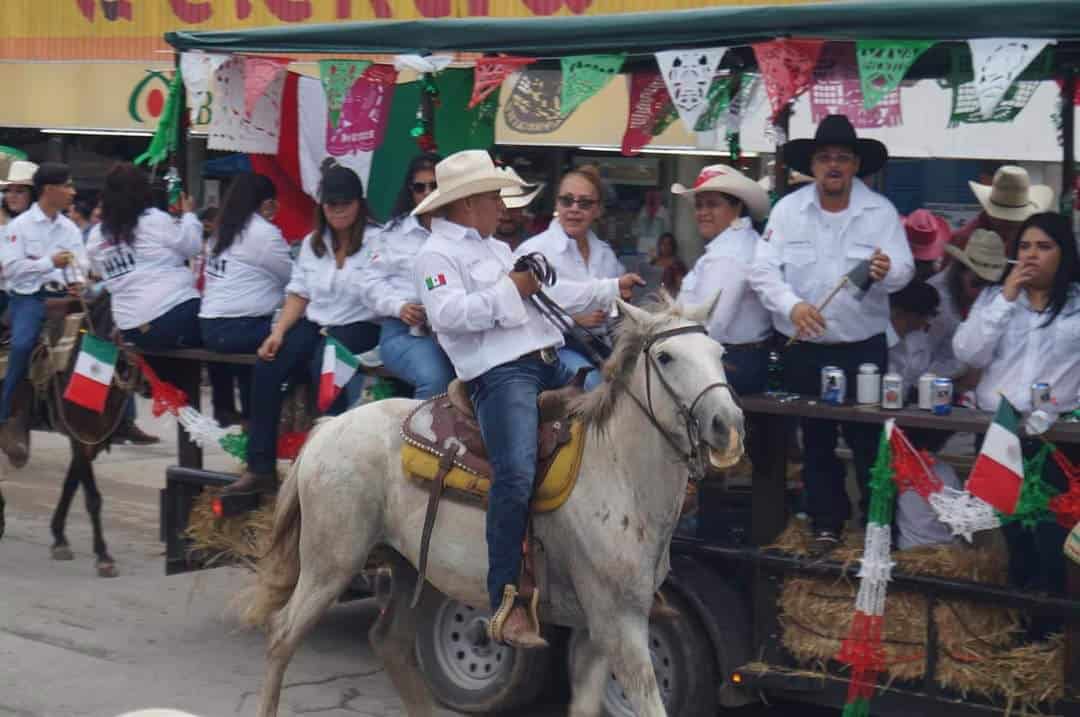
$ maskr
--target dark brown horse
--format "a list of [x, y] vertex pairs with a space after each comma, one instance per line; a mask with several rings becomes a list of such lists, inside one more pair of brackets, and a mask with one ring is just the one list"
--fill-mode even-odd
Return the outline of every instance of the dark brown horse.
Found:
[[[83, 488], [86, 508], [91, 520], [97, 573], [102, 577], [116, 577], [115, 562], [108, 552], [103, 533], [101, 515], [103, 500], [97, 485], [92, 463], [101, 450], [108, 449], [111, 437], [123, 419], [125, 407], [131, 396], [130, 385], [134, 383], [135, 369], [127, 363], [122, 352], [104, 410], [100, 414], [65, 400], [63, 394], [74, 368], [83, 334], [74, 332], [75, 313], [83, 314], [83, 306], [78, 301], [50, 300], [43, 332], [48, 348], [42, 347], [35, 353], [29, 377], [17, 388], [11, 420], [14, 429], [22, 432], [29, 447], [31, 428], [58, 432], [68, 436], [71, 448], [71, 459], [51, 524], [53, 537], [52, 558], [59, 560], [72, 560], [73, 555], [65, 534], [66, 519], [72, 501], [79, 487]], [[110, 338], [113, 326], [107, 297], [92, 304], [89, 315], [84, 315], [80, 323], [82, 329], [103, 338]], [[0, 538], [4, 530], [4, 498], [0, 492]], [[62, 363], [62, 371], [51, 370], [50, 364]]]

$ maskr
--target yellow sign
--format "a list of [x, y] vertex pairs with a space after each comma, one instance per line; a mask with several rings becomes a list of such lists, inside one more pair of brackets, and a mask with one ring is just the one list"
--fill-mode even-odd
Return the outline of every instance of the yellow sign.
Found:
[[244, 29], [277, 25], [306, 24], [383, 19], [406, 19], [459, 17], [514, 17], [588, 15], [630, 12], [680, 10], [720, 5], [793, 4], [816, 0], [46, 0], [4, 0], [0, 10], [0, 60], [160, 60], [160, 52], [168, 49], [161, 38], [166, 31]]

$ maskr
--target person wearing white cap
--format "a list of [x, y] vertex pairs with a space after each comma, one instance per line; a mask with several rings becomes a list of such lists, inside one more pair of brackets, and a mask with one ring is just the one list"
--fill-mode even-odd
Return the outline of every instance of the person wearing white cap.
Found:
[[[819, 393], [821, 368], [832, 365], [844, 371], [852, 387], [860, 364], [871, 362], [883, 370], [887, 363], [888, 295], [906, 286], [914, 274], [914, 262], [898, 213], [888, 199], [870, 190], [859, 178], [873, 175], [885, 165], [889, 154], [882, 142], [858, 137], [849, 119], [844, 114], [825, 116], [812, 139], [795, 139], [783, 146], [783, 158], [791, 168], [815, 177], [815, 181], [781, 199], [773, 209], [749, 279], [780, 333], [798, 341], [784, 352], [784, 379], [787, 389], [807, 396]], [[836, 546], [852, 507], [845, 488], [846, 470], [835, 453], [840, 428], [853, 454], [858, 485], [865, 486], [878, 448], [878, 427], [857, 423], [805, 418], [801, 420], [805, 449], [803, 476], [808, 513], [814, 525], [813, 554], [822, 555]], [[826, 307], [825, 299], [847, 274], [860, 265], [867, 267], [871, 284], [866, 292], [838, 292]], [[862, 489], [862, 505], [868, 505], [868, 490]]]
[[1006, 252], [1011, 251], [1015, 244], [1020, 226], [1030, 215], [1051, 210], [1056, 194], [1051, 186], [1032, 184], [1027, 170], [1020, 166], [1004, 165], [996, 170], [989, 185], [969, 180], [969, 187], [982, 208], [979, 214], [963, 227], [952, 234], [950, 243], [961, 250], [976, 229], [984, 229], [994, 231], [1005, 241]]
[[6, 180], [0, 181], [0, 185], [3, 189], [3, 200], [0, 204], [0, 226], [5, 225], [30, 207], [33, 201], [33, 177], [38, 168], [38, 164], [23, 160], [17, 160], [11, 163]]
[[[527, 240], [515, 250], [515, 256], [523, 256], [535, 252], [541, 253], [556, 271], [556, 283], [545, 292], [562, 307], [577, 306], [579, 310], [570, 312], [577, 324], [606, 336], [610, 309], [621, 287], [644, 283], [637, 274], [628, 274], [610, 246], [599, 239], [591, 228], [603, 212], [604, 187], [599, 173], [595, 167], [586, 165], [567, 172], [560, 181], [556, 201], [559, 213], [546, 230]], [[589, 368], [584, 387], [590, 391], [603, 381], [601, 373], [588, 357], [588, 350], [579, 344], [576, 337], [567, 334], [565, 346], [559, 351], [559, 359], [574, 372]]]
[[767, 340], [772, 334], [772, 317], [749, 284], [749, 275], [760, 237], [750, 220], [763, 221], [769, 210], [769, 197], [761, 186], [730, 166], [713, 165], [703, 168], [691, 188], [677, 183], [670, 188], [673, 194], [690, 198], [694, 203], [698, 229], [706, 246], [705, 253], [683, 279], [678, 301], [685, 305], [700, 305], [711, 301], [719, 294], [718, 302], [707, 323], [709, 335], [725, 346], [725, 362], [735, 367], [728, 378], [736, 391], [743, 394], [760, 393], [766, 389], [767, 369]]
[[502, 170], [515, 179], [521, 182], [521, 186], [503, 189], [500, 193], [505, 207], [500, 213], [494, 236], [508, 245], [512, 251], [517, 249], [525, 240], [526, 209], [544, 188], [544, 182], [533, 185], [524, 182], [512, 167], [506, 167]]
[[[514, 259], [507, 245], [492, 237], [503, 202], [499, 190], [520, 186], [519, 182], [497, 169], [485, 150], [466, 150], [449, 156], [435, 167], [437, 189], [415, 208], [413, 214], [433, 213], [431, 236], [418, 255], [414, 277], [431, 326], [469, 392], [494, 472], [488, 502], [486, 531], [489, 563], [487, 585], [494, 616], [489, 629], [492, 640], [530, 649], [547, 645], [517, 591], [522, 559], [521, 548], [526, 529], [534, 478], [538, 421], [537, 397], [541, 391], [566, 385], [574, 376], [557, 358], [556, 350], [563, 344], [562, 333], [538, 311], [528, 298], [540, 290], [539, 279], [530, 271], [514, 271]], [[566, 306], [571, 313], [584, 307]]]
[[451, 363], [428, 329], [424, 308], [413, 279], [413, 269], [417, 254], [430, 235], [431, 215], [413, 216], [411, 211], [436, 189], [434, 169], [441, 157], [430, 152], [413, 157], [406, 171], [404, 184], [398, 196], [392, 219], [371, 239], [371, 258], [358, 280], [364, 301], [375, 309], [380, 325], [379, 354], [384, 367], [397, 377], [413, 386], [413, 398], [426, 399], [444, 392], [455, 374]]

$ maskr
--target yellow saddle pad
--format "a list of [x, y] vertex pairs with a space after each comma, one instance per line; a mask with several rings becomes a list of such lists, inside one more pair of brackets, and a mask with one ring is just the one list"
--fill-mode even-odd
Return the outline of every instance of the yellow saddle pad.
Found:
[[[571, 422], [569, 429], [571, 439], [556, 450], [539, 480], [531, 506], [533, 512], [540, 513], [553, 511], [563, 505], [572, 493], [579, 473], [585, 441], [585, 430], [580, 422]], [[444, 488], [451, 489], [485, 500], [490, 486], [490, 470], [477, 469], [471, 470], [465, 468], [463, 462], [457, 461], [444, 480]], [[435, 453], [406, 441], [401, 450], [402, 465], [406, 475], [429, 481], [434, 480], [439, 470], [439, 457]], [[468, 463], [474, 467], [477, 461], [473, 460]]]

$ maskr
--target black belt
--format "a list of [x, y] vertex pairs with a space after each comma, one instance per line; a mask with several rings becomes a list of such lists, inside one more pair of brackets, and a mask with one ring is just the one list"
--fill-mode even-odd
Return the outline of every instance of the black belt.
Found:
[[764, 341], [760, 341], [756, 342], [735, 344], [724, 344], [724, 349], [730, 351], [763, 349], [768, 347], [768, 342]]
[[[830, 348], [859, 346], [875, 340], [884, 335], [882, 334], [876, 334], [860, 341], [848, 342], [824, 342], [804, 340], [800, 339], [798, 342], [806, 345], [830, 347]], [[780, 332], [776, 333], [786, 342], [792, 338]]]
[[547, 347], [521, 355], [518, 360], [538, 360], [548, 364], [554, 364], [558, 359], [555, 347]]

